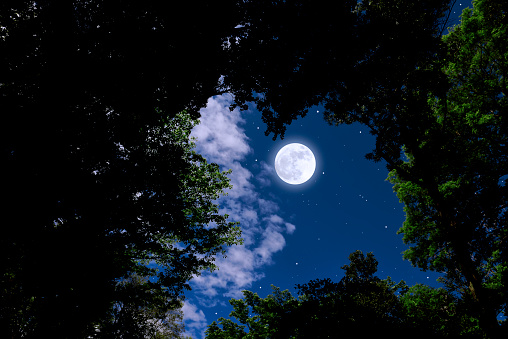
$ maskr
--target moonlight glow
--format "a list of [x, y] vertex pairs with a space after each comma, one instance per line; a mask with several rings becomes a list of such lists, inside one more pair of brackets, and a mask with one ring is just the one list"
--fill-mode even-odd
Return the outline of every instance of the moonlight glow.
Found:
[[309, 180], [312, 176], [316, 167], [316, 161], [314, 155], [310, 149], [303, 144], [295, 143], [291, 143], [280, 149], [275, 158], [275, 169], [278, 176], [287, 183], [294, 185], [301, 184]]

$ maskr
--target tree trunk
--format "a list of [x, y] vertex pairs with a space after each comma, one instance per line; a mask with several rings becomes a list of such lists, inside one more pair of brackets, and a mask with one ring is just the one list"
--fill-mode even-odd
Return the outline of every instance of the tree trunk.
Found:
[[[499, 338], [500, 334], [500, 326], [497, 320], [497, 314], [490, 301], [487, 290], [483, 286], [481, 277], [476, 270], [469, 253], [463, 241], [461, 241], [460, 236], [455, 236], [453, 241], [451, 242], [453, 249], [457, 256], [457, 261], [461, 271], [468, 284], [468, 288], [473, 298], [474, 305], [473, 312], [478, 316], [480, 324], [480, 328], [484, 331], [488, 338]], [[453, 224], [452, 226], [458, 233], [457, 229]]]

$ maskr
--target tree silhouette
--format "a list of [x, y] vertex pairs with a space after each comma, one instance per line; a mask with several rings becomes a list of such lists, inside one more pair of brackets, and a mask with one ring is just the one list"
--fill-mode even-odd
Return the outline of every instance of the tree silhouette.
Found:
[[[242, 35], [231, 41], [232, 71], [226, 74], [225, 81], [236, 94], [238, 104], [253, 99], [262, 111], [268, 133], [283, 137], [285, 128], [293, 120], [304, 115], [310, 106], [320, 103], [325, 107], [325, 119], [331, 124], [359, 122], [369, 127], [376, 140], [375, 148], [366, 158], [386, 162], [394, 188], [405, 207], [407, 219], [400, 231], [410, 248], [404, 255], [417, 267], [446, 273], [446, 287], [458, 293], [468, 306], [472, 318], [479, 319], [482, 330], [490, 337], [500, 336], [497, 315], [501, 312], [506, 313], [507, 259], [506, 255], [507, 165], [507, 125], [506, 121], [507, 101], [507, 2], [497, 0], [479, 0], [474, 2], [474, 11], [464, 11], [461, 24], [443, 38], [449, 1], [378, 1], [363, 2], [350, 1], [329, 3], [314, 1], [269, 2], [261, 11], [254, 4], [244, 12]], [[242, 82], [235, 70], [242, 64], [250, 64], [248, 80]]]
[[162, 293], [157, 284], [153, 284], [149, 278], [133, 275], [118, 282], [115, 288], [117, 299], [110, 315], [101, 322], [96, 325], [97, 337], [104, 338], [181, 338], [184, 330], [183, 319], [183, 312], [179, 309], [174, 309], [174, 306], [164, 293]]
[[406, 220], [400, 232], [404, 234], [404, 241], [411, 246], [405, 253], [405, 257], [421, 268], [446, 272], [446, 287], [460, 292], [464, 298], [471, 301], [471, 313], [480, 318], [480, 326], [493, 338], [500, 334], [496, 317], [501, 312], [506, 313], [507, 251], [506, 244], [506, 213], [508, 198], [505, 180], [508, 173], [506, 142], [508, 138], [506, 116], [508, 106], [506, 77], [508, 68], [508, 46], [504, 38], [508, 30], [506, 15], [506, 4], [494, 1], [476, 1], [474, 10], [464, 10], [461, 24], [444, 37], [448, 52], [441, 65], [449, 81], [449, 88], [444, 95], [431, 91], [428, 95], [428, 126], [404, 146], [408, 159], [392, 171], [391, 178], [398, 196], [405, 205]]
[[359, 2], [352, 0], [336, 2], [303, 0], [299, 1], [265, 1], [247, 2], [241, 18], [242, 27], [229, 41], [228, 49], [230, 62], [225, 71], [224, 85], [234, 92], [238, 105], [252, 100], [263, 113], [263, 118], [267, 125], [267, 135], [273, 133], [275, 137], [284, 135], [285, 126], [295, 119], [306, 114], [308, 107], [320, 103], [325, 105], [327, 119], [332, 123], [351, 123], [357, 121], [378, 127], [379, 132], [397, 132], [393, 127], [388, 131], [382, 129], [396, 124], [403, 125], [404, 121], [394, 122], [387, 110], [393, 105], [403, 105], [407, 96], [416, 100], [418, 88], [437, 84], [435, 76], [439, 71], [427, 68], [417, 69], [421, 64], [437, 57], [441, 41], [439, 34], [445, 25], [444, 16], [448, 7], [448, 0], [437, 0], [410, 2], [400, 0]]
[[[110, 313], [117, 296], [117, 280], [136, 274], [157, 277], [152, 285], [170, 300], [177, 300], [192, 275], [213, 267], [213, 258], [227, 246], [239, 242], [239, 231], [212, 203], [230, 186], [226, 174], [194, 152], [189, 133], [208, 97], [217, 93], [223, 39], [234, 27], [235, 1], [222, 1], [219, 5], [201, 1], [176, 5], [154, 1], [62, 1], [58, 0], [18, 1], [7, 0], [0, 3], [0, 110], [2, 114], [2, 166], [6, 199], [2, 211], [4, 229], [0, 238], [0, 337], [86, 337], [101, 318]], [[219, 13], [229, 19], [215, 21]]]
[[356, 337], [372, 337], [382, 335], [389, 335], [393, 338], [405, 338], [409, 335], [416, 338], [426, 338], [455, 337], [462, 334], [471, 336], [478, 335], [477, 318], [471, 323], [466, 322], [466, 316], [457, 299], [444, 289], [435, 289], [420, 284], [409, 288], [404, 281], [395, 284], [389, 277], [383, 280], [376, 276], [378, 262], [372, 253], [365, 255], [359, 250], [350, 254], [350, 264], [342, 267], [345, 271], [345, 276], [338, 282], [334, 282], [330, 279], [316, 279], [302, 285], [297, 285], [299, 297], [295, 298], [289, 291], [281, 291], [278, 287], [272, 286], [273, 292], [265, 298], [259, 297], [256, 293], [244, 291], [244, 298], [229, 300], [234, 309], [229, 316], [237, 320], [221, 318], [209, 326], [206, 332], [208, 338], [303, 338]]

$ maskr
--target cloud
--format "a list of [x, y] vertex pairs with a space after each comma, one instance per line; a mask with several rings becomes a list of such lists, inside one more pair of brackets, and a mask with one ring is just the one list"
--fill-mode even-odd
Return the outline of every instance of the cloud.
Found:
[[232, 96], [227, 94], [220, 96], [216, 96], [208, 100], [207, 106], [200, 111], [201, 115], [200, 124], [195, 127], [191, 135], [198, 138], [197, 148], [199, 152], [206, 157], [209, 162], [214, 162], [222, 165], [229, 166], [241, 159], [251, 152], [251, 148], [248, 144], [248, 139], [240, 125], [246, 122], [241, 117], [237, 108], [232, 112], [229, 108], [232, 102]]
[[185, 332], [184, 336], [190, 336], [193, 338], [200, 337], [204, 337], [204, 330], [208, 324], [206, 317], [203, 311], [198, 309], [198, 307], [194, 305], [187, 301], [185, 301], [182, 308], [183, 314], [183, 319], [185, 323]]
[[257, 200], [259, 204], [260, 212], [264, 214], [272, 214], [278, 211], [279, 208], [277, 204], [274, 202], [270, 200], [261, 199], [261, 198]]
[[[216, 305], [220, 297], [239, 298], [243, 296], [241, 291], [250, 288], [254, 282], [264, 277], [263, 267], [273, 264], [273, 255], [283, 249], [286, 244], [285, 235], [295, 232], [295, 226], [287, 222], [278, 214], [279, 206], [273, 201], [260, 195], [254, 184], [264, 187], [269, 185], [273, 169], [264, 162], [257, 169], [259, 173], [254, 174], [244, 166], [245, 160], [253, 151], [249, 144], [249, 140], [242, 126], [245, 122], [238, 109], [230, 110], [233, 98], [230, 94], [209, 98], [206, 107], [201, 110], [201, 123], [194, 127], [191, 135], [197, 138], [196, 145], [197, 152], [203, 155], [208, 161], [217, 163], [224, 169], [232, 169], [230, 177], [233, 188], [228, 191], [228, 195], [219, 199], [220, 212], [229, 214], [231, 221], [239, 221], [245, 244], [229, 248], [225, 258], [218, 256], [215, 261], [219, 269], [213, 272], [205, 272], [191, 280], [193, 296], [201, 306], [208, 307]], [[201, 324], [188, 317], [190, 324]], [[189, 305], [188, 311], [196, 313]]]
[[289, 234], [291, 234], [296, 230], [296, 226], [294, 224], [288, 223], [286, 222], [285, 224], [286, 228], [286, 232]]
[[261, 169], [260, 173], [256, 176], [256, 178], [261, 187], [266, 187], [271, 185], [271, 181], [270, 178], [272, 177], [275, 172], [274, 168], [263, 161], [261, 161]]

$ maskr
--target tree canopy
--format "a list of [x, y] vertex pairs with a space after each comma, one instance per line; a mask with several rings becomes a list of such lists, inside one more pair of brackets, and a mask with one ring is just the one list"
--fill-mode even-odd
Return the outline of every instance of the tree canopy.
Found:
[[446, 272], [446, 286], [471, 298], [473, 303], [472, 309], [478, 314], [485, 329], [495, 332], [498, 313], [507, 311], [508, 248], [506, 248], [508, 195], [506, 180], [508, 173], [507, 125], [508, 93], [506, 78], [508, 74], [508, 46], [505, 38], [508, 32], [507, 4], [494, 1], [475, 1], [474, 9], [464, 11], [461, 23], [443, 38], [447, 54], [439, 64], [448, 81], [448, 90], [443, 94], [429, 91], [427, 108], [429, 125], [404, 146], [407, 160], [392, 170], [391, 180], [399, 197], [404, 204], [407, 218], [399, 233], [404, 233], [404, 241], [411, 246], [404, 256], [421, 268]]
[[95, 325], [96, 335], [87, 336], [90, 338], [96, 337], [100, 338], [136, 338], [177, 339], [181, 338], [184, 330], [183, 319], [183, 312], [179, 309], [175, 309], [165, 294], [157, 285], [152, 283], [149, 278], [134, 274], [117, 282], [116, 291], [117, 299], [113, 307], [113, 311], [102, 321]]
[[[435, 319], [432, 312], [448, 317], [456, 310], [465, 310], [459, 327], [477, 326], [489, 337], [502, 336], [496, 315], [507, 312], [508, 249], [507, 245], [507, 142], [508, 2], [501, 0], [475, 0], [473, 10], [464, 11], [461, 23], [443, 37], [450, 8], [448, 0], [407, 1], [403, 0], [344, 1], [308, 0], [280, 1], [196, 1], [174, 4], [151, 0], [24, 1], [8, 0], [0, 2], [0, 110], [3, 114], [2, 151], [4, 178], [4, 225], [0, 242], [0, 327], [6, 336], [83, 336], [113, 312], [120, 299], [121, 281], [137, 276], [156, 278], [133, 289], [150, 286], [175, 305], [190, 276], [213, 266], [213, 256], [239, 240], [239, 231], [212, 202], [229, 187], [226, 174], [194, 152], [189, 133], [207, 98], [222, 91], [232, 91], [239, 106], [253, 100], [262, 112], [268, 134], [283, 137], [285, 127], [317, 103], [325, 105], [324, 119], [331, 124], [359, 122], [369, 127], [377, 142], [367, 158], [386, 162], [396, 193], [405, 205], [406, 220], [400, 231], [410, 248], [403, 255], [417, 267], [444, 272], [447, 291], [416, 287], [399, 299], [392, 282], [376, 279], [374, 258], [358, 254], [352, 258], [342, 282], [319, 281], [300, 287], [306, 293], [299, 300], [279, 290], [266, 300], [247, 293], [245, 301], [237, 301], [237, 318], [265, 336], [272, 335], [271, 321], [287, 319], [286, 308], [294, 315], [308, 307], [313, 313], [328, 307], [346, 326], [353, 326], [345, 311], [368, 315], [381, 326], [400, 326], [400, 318], [415, 328], [431, 327], [436, 335], [445, 335], [449, 325]], [[404, 311], [429, 300], [436, 305], [431, 312], [415, 309], [421, 318], [404, 318]], [[270, 317], [246, 318], [245, 309], [260, 304]], [[224, 321], [223, 328], [238, 336], [245, 329]], [[215, 323], [208, 335], [222, 334]], [[303, 325], [328, 320], [307, 318]]]
[[[471, 316], [478, 318], [482, 329], [491, 337], [499, 336], [498, 314], [507, 312], [507, 216], [507, 87], [508, 53], [506, 37], [508, 24], [507, 2], [498, 0], [474, 0], [474, 9], [464, 11], [461, 23], [444, 36], [449, 1], [380, 1], [350, 1], [327, 3], [316, 1], [292, 1], [270, 2], [262, 12], [253, 4], [244, 11], [244, 33], [231, 42], [232, 72], [226, 75], [225, 81], [237, 95], [238, 104], [251, 99], [257, 103], [267, 124], [267, 134], [283, 137], [285, 128], [293, 120], [304, 115], [309, 107], [318, 103], [324, 105], [326, 122], [337, 124], [359, 122], [369, 127], [377, 142], [367, 158], [386, 162], [394, 188], [405, 207], [407, 218], [400, 232], [410, 247], [404, 256], [416, 266], [445, 273], [445, 285], [470, 303]], [[241, 64], [249, 64], [250, 78], [242, 82], [234, 71]]]
[[[223, 83], [235, 93], [238, 104], [253, 100], [263, 113], [263, 118], [267, 125], [267, 134], [273, 133], [275, 137], [284, 135], [285, 126], [298, 117], [304, 115], [310, 106], [320, 103], [324, 104], [329, 122], [337, 123], [350, 123], [358, 121], [377, 127], [379, 132], [393, 124], [389, 111], [392, 106], [413, 102], [404, 99], [408, 96], [415, 96], [415, 89], [423, 86], [436, 85], [435, 75], [440, 73], [430, 69], [415, 70], [430, 59], [434, 59], [441, 43], [440, 33], [444, 28], [448, 0], [436, 0], [409, 2], [401, 0], [378, 1], [303, 1], [257, 1], [247, 2], [241, 18], [242, 29], [228, 41], [229, 62]], [[402, 127], [405, 121], [397, 122]]]
[[[2, 166], [4, 178], [3, 228], [0, 240], [0, 337], [85, 337], [118, 301], [118, 281], [135, 274], [156, 279], [150, 282], [152, 289], [168, 299], [172, 308], [178, 306], [180, 296], [192, 275], [214, 267], [213, 258], [228, 246], [239, 242], [239, 229], [222, 214], [214, 201], [230, 187], [227, 174], [194, 152], [190, 132], [206, 99], [217, 92], [223, 38], [234, 28], [234, 2], [223, 1], [218, 5], [203, 1], [175, 5], [153, 1], [7, 1], [0, 2], [0, 110], [2, 114]], [[216, 21], [218, 13], [227, 15], [230, 20]]]
[[364, 255], [360, 250], [349, 254], [350, 264], [342, 267], [345, 271], [344, 277], [338, 282], [334, 282], [330, 279], [318, 279], [302, 285], [297, 285], [299, 297], [294, 297], [288, 290], [282, 291], [278, 287], [272, 286], [273, 292], [265, 298], [260, 297], [255, 293], [244, 290], [244, 298], [229, 300], [234, 309], [229, 316], [235, 320], [222, 318], [210, 325], [206, 331], [208, 339], [237, 338], [326, 338], [343, 336], [370, 337], [389, 334], [391, 338], [406, 338], [410, 332], [411, 337], [422, 338], [454, 337], [459, 335], [478, 334], [477, 323], [464, 321], [465, 315], [456, 298], [443, 288], [437, 289], [422, 285], [408, 287], [404, 281], [395, 284], [389, 277], [383, 280], [376, 276], [378, 262], [371, 253]]
[[[2, 321], [6, 323], [2, 330], [15, 329], [16, 323], [23, 322], [36, 335], [42, 333], [65, 334], [83, 331], [110, 310], [117, 297], [116, 281], [133, 273], [157, 278], [149, 284], [178, 307], [178, 299], [191, 276], [205, 269], [214, 269], [213, 256], [224, 251], [224, 246], [239, 243], [239, 229], [223, 215], [218, 213], [219, 207], [213, 202], [229, 187], [227, 175], [192, 150], [193, 144], [189, 138], [190, 131], [194, 123], [187, 114], [180, 114], [163, 124], [139, 130], [139, 136], [145, 139], [137, 145], [126, 146], [111, 141], [102, 145], [111, 147], [111, 158], [95, 163], [83, 158], [55, 163], [56, 168], [43, 177], [41, 173], [12, 173], [13, 185], [9, 203], [12, 208], [11, 228], [5, 230], [2, 238], [3, 268]], [[20, 201], [38, 198], [29, 215], [21, 217]], [[8, 169], [22, 171], [15, 166], [15, 154]], [[88, 144], [77, 144], [86, 151]], [[40, 168], [23, 169], [29, 172]], [[66, 176], [54, 178], [54, 174]]]

